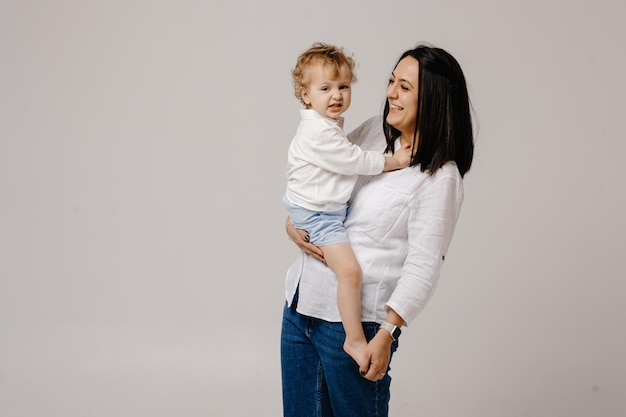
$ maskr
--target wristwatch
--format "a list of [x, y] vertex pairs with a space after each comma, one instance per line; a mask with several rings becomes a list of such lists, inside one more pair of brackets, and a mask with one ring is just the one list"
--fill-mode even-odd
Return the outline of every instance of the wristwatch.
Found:
[[401, 331], [400, 327], [386, 321], [381, 324], [380, 328], [385, 330], [388, 331], [393, 341], [397, 341], [401, 333]]

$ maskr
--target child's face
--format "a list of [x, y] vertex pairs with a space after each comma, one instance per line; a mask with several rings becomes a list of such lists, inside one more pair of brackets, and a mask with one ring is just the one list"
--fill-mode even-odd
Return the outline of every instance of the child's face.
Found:
[[307, 69], [308, 87], [302, 88], [301, 95], [308, 108], [312, 108], [322, 115], [331, 118], [336, 119], [349, 108], [351, 101], [351, 76], [349, 68], [345, 66], [340, 68], [338, 75], [335, 79], [331, 79], [332, 69], [322, 63], [314, 63]]

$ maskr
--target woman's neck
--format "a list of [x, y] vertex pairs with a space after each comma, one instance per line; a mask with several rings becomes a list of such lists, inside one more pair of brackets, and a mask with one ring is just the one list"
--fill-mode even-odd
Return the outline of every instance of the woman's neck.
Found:
[[[409, 134], [407, 134], [401, 133], [400, 138], [400, 144], [403, 145], [413, 145], [414, 135], [413, 133]], [[417, 146], [417, 142], [415, 145]]]

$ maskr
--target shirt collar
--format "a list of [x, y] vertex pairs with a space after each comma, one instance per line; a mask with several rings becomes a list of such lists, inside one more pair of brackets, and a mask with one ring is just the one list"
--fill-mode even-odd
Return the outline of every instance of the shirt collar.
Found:
[[344, 124], [344, 117], [340, 117], [336, 119], [331, 118], [324, 116], [320, 114], [316, 111], [312, 109], [300, 109], [301, 118], [304, 120], [309, 120], [320, 119], [325, 120], [331, 123], [336, 124], [342, 129]]

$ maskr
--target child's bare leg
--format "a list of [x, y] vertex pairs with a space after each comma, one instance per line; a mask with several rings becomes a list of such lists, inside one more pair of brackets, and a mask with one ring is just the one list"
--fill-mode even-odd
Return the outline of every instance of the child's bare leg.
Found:
[[346, 336], [344, 350], [362, 367], [367, 369], [369, 360], [365, 356], [365, 351], [367, 344], [364, 334], [361, 321], [361, 304], [360, 300], [361, 290], [361, 269], [349, 243], [340, 243], [323, 247], [324, 257], [328, 266], [334, 271], [338, 279], [337, 300], [338, 306]]

